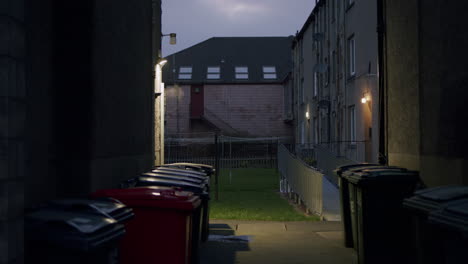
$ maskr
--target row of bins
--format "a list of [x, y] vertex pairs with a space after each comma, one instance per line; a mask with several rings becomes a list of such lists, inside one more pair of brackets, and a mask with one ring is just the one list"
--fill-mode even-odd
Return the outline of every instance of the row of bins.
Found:
[[348, 165], [337, 168], [335, 172], [339, 179], [341, 212], [344, 229], [344, 246], [353, 248], [357, 251], [358, 263], [362, 264], [373, 263], [467, 263], [468, 257], [464, 249], [468, 248], [468, 199], [468, 186], [447, 186], [428, 189], [423, 189], [418, 172], [399, 167], [365, 163]]
[[30, 263], [40, 259], [48, 263], [76, 263], [84, 261], [91, 263], [140, 263], [144, 262], [163, 263], [199, 263], [198, 253], [200, 242], [206, 241], [208, 236], [209, 200], [209, 187], [210, 177], [215, 171], [211, 166], [202, 164], [178, 163], [164, 165], [123, 182], [120, 189], [98, 190], [85, 199], [72, 199], [51, 201], [29, 212], [26, 217], [26, 252]]

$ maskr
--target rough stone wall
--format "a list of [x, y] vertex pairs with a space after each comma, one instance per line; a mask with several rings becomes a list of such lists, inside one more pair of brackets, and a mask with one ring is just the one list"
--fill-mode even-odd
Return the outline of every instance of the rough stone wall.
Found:
[[420, 170], [423, 181], [429, 186], [435, 186], [449, 184], [468, 184], [467, 150], [468, 146], [466, 123], [468, 112], [464, 109], [466, 105], [468, 76], [465, 65], [468, 58], [468, 38], [464, 30], [468, 25], [462, 10], [468, 9], [468, 4], [464, 1], [398, 1], [386, 1], [387, 9], [387, 62], [386, 69], [388, 84], [388, 146], [390, 165], [397, 165]]
[[25, 42], [26, 33], [24, 15], [24, 0], [5, 0], [0, 2], [0, 131], [0, 263], [21, 263], [23, 259], [23, 225], [24, 189], [26, 154], [25, 146], [26, 142], [25, 132], [26, 116], [28, 106], [26, 98], [25, 77], [26, 68], [25, 59], [26, 55]]

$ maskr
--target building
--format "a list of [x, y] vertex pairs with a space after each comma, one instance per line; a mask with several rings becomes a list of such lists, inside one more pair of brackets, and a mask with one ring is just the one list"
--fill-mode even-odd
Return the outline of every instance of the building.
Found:
[[284, 110], [284, 84], [291, 67], [290, 50], [292, 37], [214, 37], [177, 53], [171, 55], [166, 58], [168, 62], [163, 69], [163, 77], [166, 87], [166, 133], [170, 135], [218, 130], [227, 135], [256, 137], [277, 136], [291, 136], [291, 126], [285, 123], [286, 116]]
[[468, 38], [466, 32], [468, 22], [463, 11], [468, 8], [467, 1], [439, 1], [431, 0], [423, 1], [411, 0], [407, 1], [397, 0], [388, 1], [380, 0], [379, 4], [383, 30], [381, 35], [382, 47], [383, 83], [385, 98], [385, 107], [384, 152], [389, 164], [418, 170], [424, 183], [429, 187], [451, 184], [468, 185], [468, 150], [467, 129], [468, 111], [466, 111], [468, 75], [466, 64], [468, 60]]
[[[295, 137], [298, 148], [305, 149], [309, 148], [327, 152], [327, 156], [348, 161], [365, 162], [377, 162], [378, 156], [378, 120], [379, 106], [378, 79], [377, 72], [378, 68], [377, 21], [377, 9], [375, 1], [370, 0], [354, 1], [319, 0], [302, 28], [295, 36], [292, 50], [294, 65], [290, 81], [292, 86], [295, 132]], [[335, 168], [337, 164], [332, 162], [330, 166]]]
[[5, 0], [0, 3], [0, 235], [0, 263], [24, 263], [23, 235], [24, 209], [35, 206], [47, 200], [73, 196], [83, 196], [99, 188], [117, 187], [121, 181], [151, 168], [154, 163], [154, 102], [153, 71], [160, 47], [161, 0], [145, 0], [133, 2], [118, 0], [113, 1], [93, 0], [78, 1], [72, 4], [64, 1]]

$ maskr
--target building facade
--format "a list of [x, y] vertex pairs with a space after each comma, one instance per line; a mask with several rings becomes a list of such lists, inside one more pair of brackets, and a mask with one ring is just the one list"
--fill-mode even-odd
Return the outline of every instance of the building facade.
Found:
[[96, 189], [116, 187], [123, 180], [151, 168], [154, 163], [154, 103], [153, 70], [155, 61], [158, 56], [155, 52], [160, 49], [161, 0], [145, 0], [130, 3], [122, 0], [111, 1], [95, 0], [78, 1], [72, 4], [62, 1], [5, 0], [0, 2], [0, 236], [0, 263], [20, 263], [38, 261], [29, 259], [24, 255], [23, 230], [25, 208], [33, 207], [47, 200], [75, 196], [85, 196]]
[[377, 35], [377, 8], [374, 0], [353, 1], [322, 0], [317, 3], [300, 32], [297, 33], [293, 43], [292, 53], [294, 65], [291, 79], [293, 90], [294, 104], [295, 136], [296, 142], [300, 148], [320, 148], [325, 149], [336, 156], [359, 162], [377, 162], [378, 154], [378, 114], [379, 108], [378, 79], [377, 72], [378, 68]]
[[463, 11], [468, 8], [467, 1], [442, 1], [429, 0], [425, 1], [381, 0], [382, 9], [381, 14], [384, 20], [385, 31], [382, 37], [384, 47], [382, 52], [385, 81], [385, 147], [389, 164], [418, 170], [424, 183], [429, 187], [453, 184], [468, 185], [468, 145], [466, 123], [468, 119], [468, 111], [466, 110], [468, 75], [466, 64], [468, 57], [466, 28], [468, 24]]
[[210, 131], [219, 131], [225, 135], [254, 137], [291, 136], [291, 126], [286, 123], [285, 104], [285, 80], [288, 75], [290, 67], [290, 55], [291, 37], [231, 37], [219, 38], [215, 37], [167, 57], [168, 62], [163, 71], [163, 78], [166, 85], [165, 93], [166, 101], [166, 133], [170, 135]]

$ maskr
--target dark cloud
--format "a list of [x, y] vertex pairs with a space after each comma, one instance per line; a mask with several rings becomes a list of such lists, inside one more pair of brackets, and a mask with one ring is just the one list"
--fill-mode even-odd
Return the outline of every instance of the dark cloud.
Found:
[[189, 47], [214, 36], [283, 36], [292, 35], [301, 28], [311, 11], [315, 3], [315, 0], [163, 0], [162, 9], [163, 7], [163, 33], [177, 33], [177, 44], [172, 46], [167, 38], [163, 38], [163, 57]]

